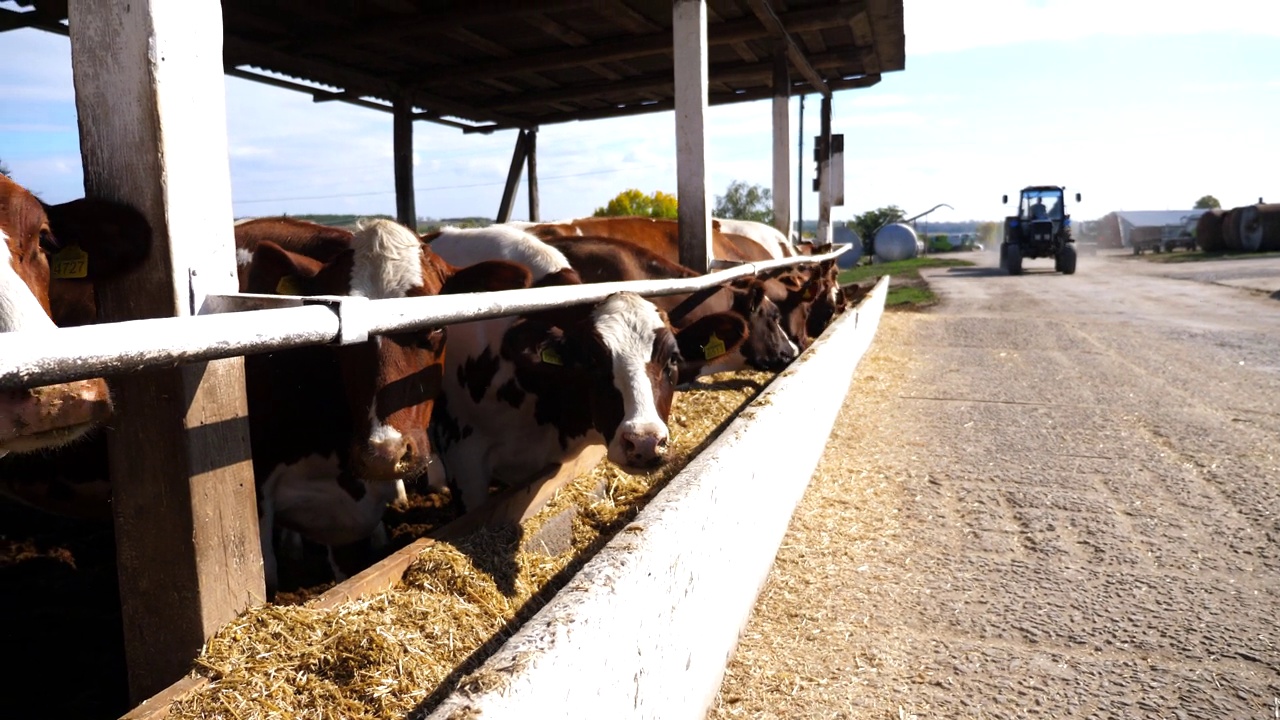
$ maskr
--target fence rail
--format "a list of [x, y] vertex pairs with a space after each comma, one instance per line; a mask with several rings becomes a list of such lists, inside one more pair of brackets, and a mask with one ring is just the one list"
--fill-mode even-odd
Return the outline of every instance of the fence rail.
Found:
[[[126, 321], [44, 331], [0, 332], [0, 390], [27, 387], [327, 343], [358, 342], [372, 335], [495, 318], [596, 301], [623, 290], [647, 297], [693, 292], [742, 277], [794, 265], [825, 261], [844, 253], [850, 246], [841, 246], [829, 253], [742, 264], [694, 278], [603, 283], [453, 295], [373, 300], [350, 297], [308, 297], [243, 295], [211, 296], [207, 307], [219, 308], [220, 312], [190, 316]], [[268, 303], [277, 306], [264, 309], [243, 309]]]

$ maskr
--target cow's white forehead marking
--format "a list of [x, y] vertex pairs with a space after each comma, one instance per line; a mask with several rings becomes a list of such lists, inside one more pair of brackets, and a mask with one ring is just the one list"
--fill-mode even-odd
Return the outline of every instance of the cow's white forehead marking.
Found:
[[613, 355], [637, 359], [641, 363], [647, 362], [651, 356], [656, 333], [665, 326], [657, 307], [635, 294], [619, 293], [609, 297], [593, 310], [593, 322], [602, 339]]
[[252, 264], [253, 255], [247, 248], [237, 248], [236, 250], [237, 266], [248, 266]]
[[397, 223], [381, 218], [363, 224], [354, 235], [352, 246], [354, 253], [351, 280], [351, 294], [376, 299], [403, 297], [408, 289], [424, 285], [422, 266], [422, 248], [420, 240], [412, 231]]
[[12, 259], [8, 243], [9, 235], [0, 229], [0, 332], [9, 332], [23, 330], [54, 329], [55, 325], [45, 312], [31, 289], [22, 279], [12, 265]]
[[[652, 355], [655, 336], [665, 326], [661, 314], [651, 302], [629, 293], [620, 293], [611, 296], [594, 309], [593, 318], [596, 331], [610, 352], [614, 386], [621, 395], [623, 403], [623, 418], [620, 428], [661, 428], [665, 433], [665, 423], [658, 412], [653, 384], [646, 368]], [[616, 442], [618, 438], [611, 438], [610, 443]]]

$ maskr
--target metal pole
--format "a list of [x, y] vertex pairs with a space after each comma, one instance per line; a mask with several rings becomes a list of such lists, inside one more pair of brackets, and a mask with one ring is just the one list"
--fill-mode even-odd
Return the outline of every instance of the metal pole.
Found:
[[803, 241], [803, 199], [805, 191], [804, 174], [803, 170], [805, 162], [804, 149], [804, 143], [805, 131], [803, 122], [804, 116], [805, 94], [800, 94], [799, 99], [797, 174], [797, 241]]

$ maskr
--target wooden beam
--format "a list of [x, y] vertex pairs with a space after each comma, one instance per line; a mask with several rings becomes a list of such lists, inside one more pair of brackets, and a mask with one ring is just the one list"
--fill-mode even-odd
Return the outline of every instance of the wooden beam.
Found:
[[[223, 85], [221, 10], [218, 0], [131, 0], [130, 4], [74, 0], [70, 5], [71, 48], [86, 195], [127, 203], [144, 213], [154, 233], [151, 254], [142, 268], [125, 278], [98, 284], [97, 306], [101, 319], [109, 321], [193, 314], [193, 294], [237, 291]], [[131, 698], [140, 702], [183, 675], [207, 637], [250, 605], [266, 599], [258, 535], [242, 361], [241, 357], [117, 377], [112, 383], [116, 410], [108, 436], [121, 599]]]
[[[672, 47], [670, 33], [660, 32], [654, 34], [595, 41], [592, 45], [556, 51], [528, 53], [511, 58], [480, 63], [422, 68], [412, 77], [400, 78], [407, 86], [425, 88], [487, 78], [507, 76], [523, 72], [538, 72], [580, 67], [588, 63], [612, 62], [668, 53]], [[789, 32], [845, 26], [856, 12], [866, 7], [862, 1], [834, 9], [796, 11], [779, 17]], [[772, 33], [755, 18], [743, 18], [708, 27], [708, 43], [715, 46], [770, 37]]]
[[672, 40], [674, 71], [674, 96], [677, 161], [677, 189], [679, 232], [679, 263], [699, 272], [708, 272], [713, 258], [711, 223], [706, 183], [707, 173], [706, 131], [708, 110], [708, 64], [707, 11], [705, 0], [673, 0], [672, 23]]
[[395, 103], [393, 117], [393, 155], [396, 195], [397, 221], [417, 232], [417, 216], [416, 212], [413, 167], [413, 108], [405, 98], [398, 98]]
[[789, 240], [791, 236], [790, 203], [791, 193], [791, 156], [789, 103], [791, 88], [789, 69], [786, 55], [779, 43], [774, 52], [774, 67], [772, 113], [773, 149], [772, 156], [772, 193], [774, 224]]
[[820, 138], [818, 146], [819, 176], [818, 199], [819, 206], [818, 221], [814, 242], [815, 246], [829, 245], [832, 241], [832, 231], [830, 222], [832, 205], [831, 148], [832, 127], [831, 129], [832, 98], [824, 95], [821, 102], [820, 121]]
[[[625, 107], [609, 106], [565, 113], [550, 113], [538, 116], [531, 121], [541, 126], [576, 121], [586, 121], [674, 110], [674, 101], [669, 98], [647, 104], [635, 104]], [[709, 93], [709, 104], [715, 106], [773, 98], [774, 90], [770, 87], [727, 93]], [[881, 75], [868, 75], [861, 77], [829, 81], [828, 86], [835, 92], [842, 90], [866, 88], [876, 85], [881, 80]], [[478, 125], [463, 131], [467, 133], [489, 133], [514, 127], [500, 124]], [[808, 88], [808, 83], [792, 81], [792, 95], [801, 94]]]
[[775, 12], [767, 0], [747, 0], [748, 4], [756, 16], [774, 37], [785, 43], [787, 55], [800, 74], [804, 76], [815, 90], [826, 98], [831, 96], [831, 91], [826, 82], [810, 64], [806, 56]]
[[498, 223], [509, 222], [514, 206], [515, 199], [528, 150], [529, 136], [528, 131], [520, 130], [517, 135], [513, 155], [496, 219]]
[[[624, 96], [647, 92], [670, 94], [674, 79], [668, 70], [616, 80], [587, 83], [549, 90], [540, 90], [516, 94], [494, 95], [486, 106], [508, 114], [513, 111], [553, 103], [587, 103], [598, 104], [609, 97]], [[722, 63], [709, 67], [709, 83], [731, 85], [740, 83], [772, 86], [774, 63], [770, 61]], [[851, 65], [848, 54], [829, 53], [812, 58], [814, 67], [835, 70]], [[785, 53], [780, 53], [785, 60]]]
[[540, 222], [540, 201], [537, 171], [537, 127], [527, 130], [528, 141], [527, 154], [528, 199], [529, 219], [532, 222]]

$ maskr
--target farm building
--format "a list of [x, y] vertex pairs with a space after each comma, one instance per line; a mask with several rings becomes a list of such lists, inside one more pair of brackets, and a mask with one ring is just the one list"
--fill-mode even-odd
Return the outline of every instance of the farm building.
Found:
[[87, 196], [124, 203], [142, 212], [154, 236], [152, 251], [136, 274], [98, 286], [97, 316], [108, 323], [164, 322], [147, 332], [111, 334], [109, 327], [57, 330], [59, 338], [91, 338], [97, 344], [42, 356], [15, 338], [3, 345], [5, 389], [107, 374], [111, 378], [115, 414], [109, 434], [111, 501], [119, 570], [119, 624], [128, 658], [128, 703], [137, 704], [184, 675], [202, 644], [225, 623], [264, 599], [242, 355], [310, 343], [362, 343], [371, 335], [404, 330], [404, 317], [379, 327], [356, 303], [308, 304], [252, 312], [276, 314], [272, 323], [220, 316], [210, 308], [237, 301], [221, 74], [226, 73], [393, 115], [398, 216], [414, 219], [411, 149], [414, 120], [441, 123], [467, 134], [519, 129], [498, 218], [509, 218], [517, 183], [527, 176], [531, 216], [537, 218], [536, 136], [539, 125], [675, 110], [679, 150], [680, 260], [705, 272], [713, 259], [705, 164], [705, 114], [710, 104], [774, 99], [774, 192], [777, 223], [787, 228], [793, 168], [786, 105], [794, 94], [822, 95], [821, 220], [830, 232], [832, 139], [831, 94], [870, 86], [905, 66], [901, 1], [741, 0], [654, 2], [475, 2], [462, 9], [428, 10], [410, 2], [322, 3], [161, 0], [107, 4], [54, 0], [20, 0], [0, 10], [0, 31], [34, 27], [70, 36]]
[[1194, 227], [1195, 222], [1205, 210], [1188, 209], [1183, 210], [1135, 211], [1115, 211], [1107, 214], [1093, 224], [1098, 246], [1105, 248], [1131, 248], [1134, 230], [1154, 230], [1158, 239], [1160, 229], [1173, 226], [1182, 227], [1188, 226]]

